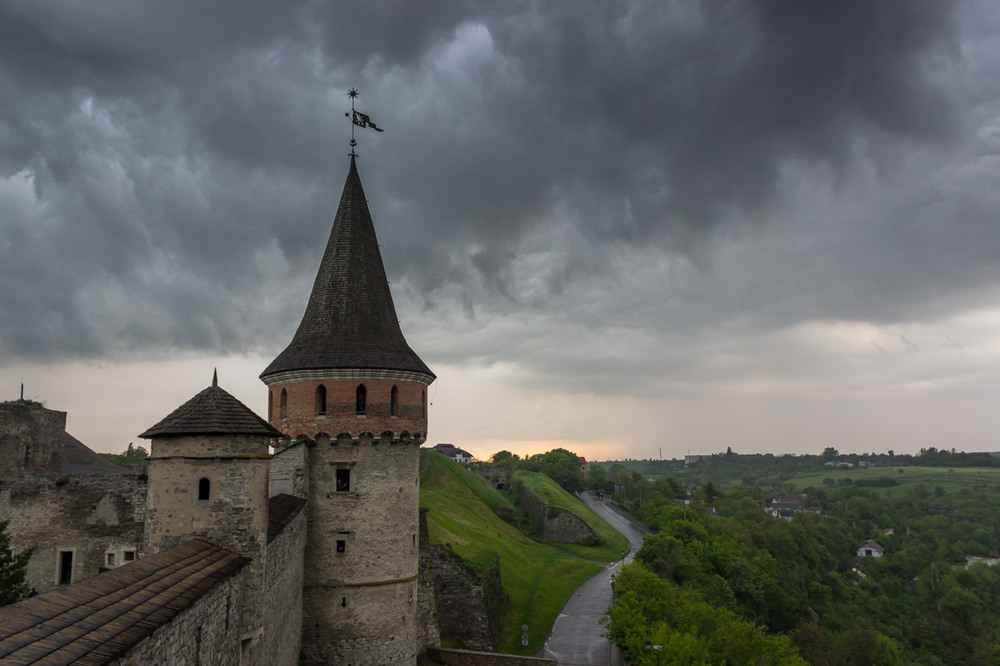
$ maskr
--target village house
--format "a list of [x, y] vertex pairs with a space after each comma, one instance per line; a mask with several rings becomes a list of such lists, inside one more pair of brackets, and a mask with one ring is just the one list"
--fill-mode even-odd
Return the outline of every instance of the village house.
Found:
[[880, 558], [884, 556], [885, 550], [883, 547], [873, 540], [869, 540], [857, 549], [857, 557], [861, 558], [865, 558], [869, 557], [874, 558]]
[[467, 464], [471, 462], [473, 455], [468, 452], [449, 443], [439, 443], [433, 447], [433, 449], [460, 464]]

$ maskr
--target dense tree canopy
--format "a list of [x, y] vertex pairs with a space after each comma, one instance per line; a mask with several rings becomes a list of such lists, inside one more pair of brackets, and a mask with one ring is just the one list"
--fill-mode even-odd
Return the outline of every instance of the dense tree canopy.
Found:
[[562, 448], [557, 448], [541, 454], [533, 455], [524, 459], [519, 466], [524, 469], [544, 473], [558, 483], [569, 492], [575, 493], [585, 488], [584, 478], [579, 457], [574, 453]]
[[[967, 557], [995, 555], [1000, 549], [1000, 499], [990, 495], [913, 485], [913, 490], [878, 495], [874, 489], [895, 487], [876, 476], [857, 483], [810, 487], [795, 496], [818, 511], [779, 521], [761, 509], [767, 496], [748, 483], [726, 490], [708, 481], [692, 489], [673, 479], [637, 480], [627, 477], [631, 485], [627, 505], [656, 530], [637, 554], [636, 562], [617, 578], [615, 606], [608, 618], [610, 634], [634, 664], [657, 664], [645, 647], [645, 641], [671, 646], [670, 664], [723, 663], [807, 663], [823, 666], [925, 664], [929, 666], [1000, 663], [1000, 568], [967, 563]], [[887, 551], [882, 559], [857, 559], [855, 550], [868, 539], [876, 539]], [[719, 637], [728, 636], [728, 649]]]

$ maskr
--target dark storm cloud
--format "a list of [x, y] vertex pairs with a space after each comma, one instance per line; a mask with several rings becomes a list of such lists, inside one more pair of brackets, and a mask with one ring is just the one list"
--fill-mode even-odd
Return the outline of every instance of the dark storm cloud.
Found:
[[[596, 330], [624, 299], [612, 289], [604, 307], [582, 306], [572, 287], [594, 279], [627, 291], [628, 268], [639, 250], [700, 266], [711, 285], [716, 239], [753, 234], [785, 211], [789, 173], [810, 172], [809, 184], [835, 191], [865, 170], [887, 179], [917, 151], [947, 151], [970, 135], [959, 28], [951, 2], [809, 3], [455, 3], [0, 2], [0, 280], [0, 351], [7, 357], [97, 356], [152, 349], [272, 350], [287, 340], [302, 310], [346, 171], [346, 88], [361, 88], [359, 106], [388, 130], [383, 136], [361, 131], [361, 167], [393, 287], [440, 315], [486, 319], [526, 308], [565, 309]], [[814, 281], [855, 280], [842, 292], [867, 292], [870, 280], [891, 286], [876, 299], [827, 297], [839, 317], [870, 316], [885, 299], [905, 313], [906, 298], [926, 302], [926, 263], [919, 273], [900, 259], [909, 222], [924, 210], [917, 204], [870, 208], [877, 219], [849, 221], [860, 235], [822, 240], [830, 262]], [[958, 222], [926, 219], [919, 232], [932, 248], [944, 237], [968, 271], [930, 270], [942, 295], [972, 286], [995, 268], [995, 232], [984, 220], [993, 202], [963, 191], [961, 200], [941, 210]], [[633, 302], [642, 327], [703, 325], [725, 309], [755, 307], [767, 299], [736, 289], [715, 293], [690, 282], [674, 285], [679, 303], [657, 304], [657, 292]], [[789, 297], [767, 306], [785, 320], [815, 316], [824, 303]], [[781, 284], [766, 260], [742, 267], [761, 274], [758, 291]], [[790, 276], [807, 293], [813, 280], [811, 263]], [[522, 343], [513, 336], [490, 341], [497, 356]]]

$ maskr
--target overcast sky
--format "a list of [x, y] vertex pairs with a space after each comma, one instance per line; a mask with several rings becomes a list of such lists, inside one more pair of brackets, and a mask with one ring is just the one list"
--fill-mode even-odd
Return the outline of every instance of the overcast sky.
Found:
[[69, 431], [98, 451], [116, 451], [208, 384], [217, 366], [221, 385], [263, 415], [267, 392], [256, 376], [289, 341], [301, 317], [347, 174], [349, 88], [361, 91], [356, 104], [386, 131], [358, 130], [359, 163], [404, 334], [434, 372], [429, 443], [449, 441], [485, 458], [503, 448], [522, 454], [563, 445], [592, 459], [664, 457], [717, 452], [915, 451], [928, 446], [970, 451], [1000, 451], [1000, 5], [932, 0], [796, 2], [231, 2], [196, 0], [0, 1], [0, 399], [16, 399], [23, 377], [26, 396], [69, 413]]

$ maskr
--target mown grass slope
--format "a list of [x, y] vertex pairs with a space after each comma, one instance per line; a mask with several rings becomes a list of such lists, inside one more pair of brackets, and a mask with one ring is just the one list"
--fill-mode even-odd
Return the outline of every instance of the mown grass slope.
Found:
[[541, 501], [547, 505], [569, 511], [579, 518], [593, 530], [603, 544], [599, 546], [586, 546], [577, 544], [553, 543], [556, 547], [564, 549], [587, 559], [609, 562], [619, 559], [628, 546], [628, 541], [626, 537], [613, 528], [584, 502], [564, 489], [545, 474], [518, 469], [510, 478], [514, 488], [520, 483]]
[[[508, 500], [477, 474], [471, 473], [440, 454], [426, 449], [421, 451], [423, 472], [420, 487], [420, 506], [428, 509], [428, 529], [431, 542], [447, 546], [478, 570], [484, 573], [498, 557], [502, 581], [509, 600], [498, 651], [532, 656], [541, 649], [561, 609], [578, 585], [599, 571], [598, 566], [548, 545], [533, 541], [496, 514], [514, 510]], [[529, 646], [521, 647], [521, 624], [529, 624]]]

